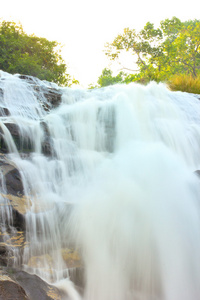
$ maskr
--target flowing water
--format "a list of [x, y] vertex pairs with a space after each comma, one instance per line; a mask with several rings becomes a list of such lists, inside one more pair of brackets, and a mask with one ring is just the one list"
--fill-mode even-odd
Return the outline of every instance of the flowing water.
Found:
[[[62, 88], [32, 78], [32, 81], [23, 80], [17, 75], [13, 76], [2, 72], [0, 82], [2, 92], [0, 124], [4, 141], [9, 151], [7, 156], [17, 167], [22, 177], [24, 192], [29, 202], [26, 214], [26, 246], [22, 258], [16, 253], [15, 266], [21, 266], [26, 270], [33, 272], [50, 282], [62, 282], [64, 278], [69, 278], [72, 271], [66, 265], [60, 250], [70, 246], [78, 251], [84, 271], [84, 289], [81, 297], [77, 294], [75, 288], [71, 287], [71, 299], [98, 300], [195, 300], [200, 299], [200, 183], [194, 171], [200, 169], [200, 102], [194, 95], [169, 91], [164, 85], [152, 83], [147, 86], [134, 84], [113, 86], [95, 90], [77, 90]], [[58, 89], [62, 96], [61, 105], [46, 112], [43, 104], [47, 101], [44, 92], [46, 87]], [[12, 136], [6, 125], [10, 123], [16, 124], [20, 135], [20, 146]], [[41, 265], [33, 266], [29, 263], [32, 257], [43, 257]], [[1, 217], [9, 216], [12, 223], [11, 212], [7, 209]], [[2, 173], [2, 193], [6, 192]], [[48, 153], [44, 154], [44, 144], [48, 146]], [[25, 153], [24, 148], [28, 148], [28, 153], [20, 154], [20, 148]], [[5, 113], [5, 109], [9, 110], [9, 116]]]

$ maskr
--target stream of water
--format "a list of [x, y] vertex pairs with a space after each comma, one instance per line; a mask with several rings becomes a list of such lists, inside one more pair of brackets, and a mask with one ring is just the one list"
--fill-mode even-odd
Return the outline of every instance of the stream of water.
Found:
[[[2, 111], [0, 121], [3, 137], [9, 151], [7, 156], [17, 167], [21, 175], [25, 196], [30, 200], [26, 215], [26, 245], [22, 259], [16, 253], [15, 266], [22, 265], [25, 270], [35, 273], [50, 282], [59, 282], [66, 278], [70, 278], [70, 270], [63, 259], [61, 250], [70, 247], [78, 251], [83, 269], [84, 292], [79, 296], [73, 287], [71, 293], [73, 299], [98, 300], [200, 300], [200, 183], [195, 171], [200, 169], [200, 102], [194, 95], [178, 92], [171, 92], [162, 84], [151, 83], [147, 86], [134, 84], [113, 86], [102, 89], [86, 90], [75, 90], [68, 88], [62, 88], [37, 80], [33, 83], [2, 72], [0, 80], [0, 87], [3, 92], [0, 105]], [[58, 89], [62, 94], [62, 100], [59, 106], [46, 112], [42, 104], [46, 101], [43, 91], [46, 86]], [[28, 145], [31, 150], [26, 154], [20, 154], [19, 148], [6, 126], [9, 123], [16, 124], [20, 134], [21, 145]], [[30, 266], [31, 257], [42, 257], [42, 265]], [[44, 143], [48, 144], [48, 154], [44, 154]], [[9, 109], [9, 115], [5, 114], [5, 108]]]

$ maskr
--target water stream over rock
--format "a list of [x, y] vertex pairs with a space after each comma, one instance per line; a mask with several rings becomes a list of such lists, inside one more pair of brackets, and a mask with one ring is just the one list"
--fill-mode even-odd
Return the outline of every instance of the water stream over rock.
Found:
[[68, 88], [62, 88], [35, 78], [1, 72], [0, 81], [0, 96], [1, 192], [0, 205], [2, 243], [9, 239], [17, 238], [24, 227], [23, 246], [11, 248], [10, 265], [38, 275], [45, 281], [67, 287], [70, 299], [101, 300], [195, 300], [200, 299], [200, 187], [198, 176], [195, 171], [200, 169], [200, 103], [196, 96], [185, 93], [169, 91], [163, 84], [150, 83], [147, 87], [135, 84], [113, 86], [95, 90], [75, 90]]

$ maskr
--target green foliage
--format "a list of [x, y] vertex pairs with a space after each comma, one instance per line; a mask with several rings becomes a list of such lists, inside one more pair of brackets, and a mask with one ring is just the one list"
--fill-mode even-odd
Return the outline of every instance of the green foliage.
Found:
[[[148, 22], [138, 34], [134, 29], [125, 28], [123, 33], [117, 36], [112, 43], [107, 43], [105, 53], [110, 59], [115, 61], [120, 59], [120, 54], [124, 51], [129, 51], [132, 55], [138, 68], [137, 70], [138, 80], [145, 82], [153, 80], [158, 82], [161, 81], [165, 81], [176, 74], [187, 74], [196, 77], [200, 74], [200, 20], [190, 20], [186, 22], [181, 22], [178, 18], [174, 17], [171, 20], [167, 19], [160, 22], [160, 27], [156, 29], [152, 23]], [[128, 83], [131, 78], [129, 74]], [[133, 77], [134, 82], [136, 77]]]
[[67, 67], [62, 58], [60, 54], [61, 51], [60, 44], [55, 41], [50, 41], [44, 38], [40, 38], [33, 35], [27, 35], [24, 31], [21, 24], [15, 24], [14, 22], [10, 22], [2, 21], [0, 24], [0, 69], [9, 73], [13, 74], [17, 73], [22, 74], [35, 76], [42, 80], [52, 81], [61, 85], [69, 85], [71, 80], [70, 76], [67, 73]]
[[90, 84], [89, 89], [91, 89], [108, 86], [116, 84], [127, 84], [133, 82], [138, 82], [144, 84], [148, 83], [148, 79], [143, 76], [140, 74], [129, 74], [129, 75], [123, 72], [121, 72], [115, 76], [111, 75], [114, 73], [109, 69], [105, 68], [106, 69], [103, 69], [102, 73], [99, 77], [97, 83], [99, 84], [95, 85], [91, 85]]
[[100, 87], [104, 87], [109, 85], [118, 84], [116, 83], [121, 83], [123, 82], [123, 78], [125, 74], [122, 72], [120, 72], [117, 76], [113, 76], [112, 73], [112, 71], [110, 69], [104, 68], [102, 72], [102, 73], [98, 79], [98, 81], [97, 82]]

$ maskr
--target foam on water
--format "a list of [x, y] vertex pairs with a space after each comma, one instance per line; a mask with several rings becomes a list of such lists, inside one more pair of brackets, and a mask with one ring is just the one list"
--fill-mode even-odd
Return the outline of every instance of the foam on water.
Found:
[[[78, 249], [84, 268], [84, 285], [83, 300], [200, 300], [200, 194], [198, 177], [193, 172], [200, 168], [200, 103], [194, 95], [169, 91], [164, 85], [152, 83], [145, 87], [135, 84], [114, 86], [96, 90], [71, 90], [67, 88], [59, 88], [62, 93], [62, 102], [59, 107], [46, 113], [41, 105], [43, 98], [34, 88], [33, 84], [18, 77], [2, 73], [0, 87], [3, 92], [1, 107], [9, 109], [10, 115], [4, 115], [0, 121], [3, 136], [9, 150], [9, 158], [16, 164], [22, 177], [25, 194], [30, 201], [30, 206], [26, 214], [26, 234], [27, 244], [23, 256], [23, 268], [39, 275], [46, 280], [54, 282], [69, 278], [70, 272], [62, 258], [61, 249], [69, 246]], [[18, 125], [22, 141], [28, 139], [32, 150], [30, 154], [22, 157], [10, 133], [5, 125], [13, 122]], [[31, 257], [40, 257], [42, 264], [33, 267], [30, 263]], [[42, 148], [48, 137], [49, 155], [45, 157]], [[78, 294], [71, 285], [71, 299], [79, 299]], [[37, 80], [37, 86], [48, 84]], [[20, 264], [16, 258], [15, 263]]]

